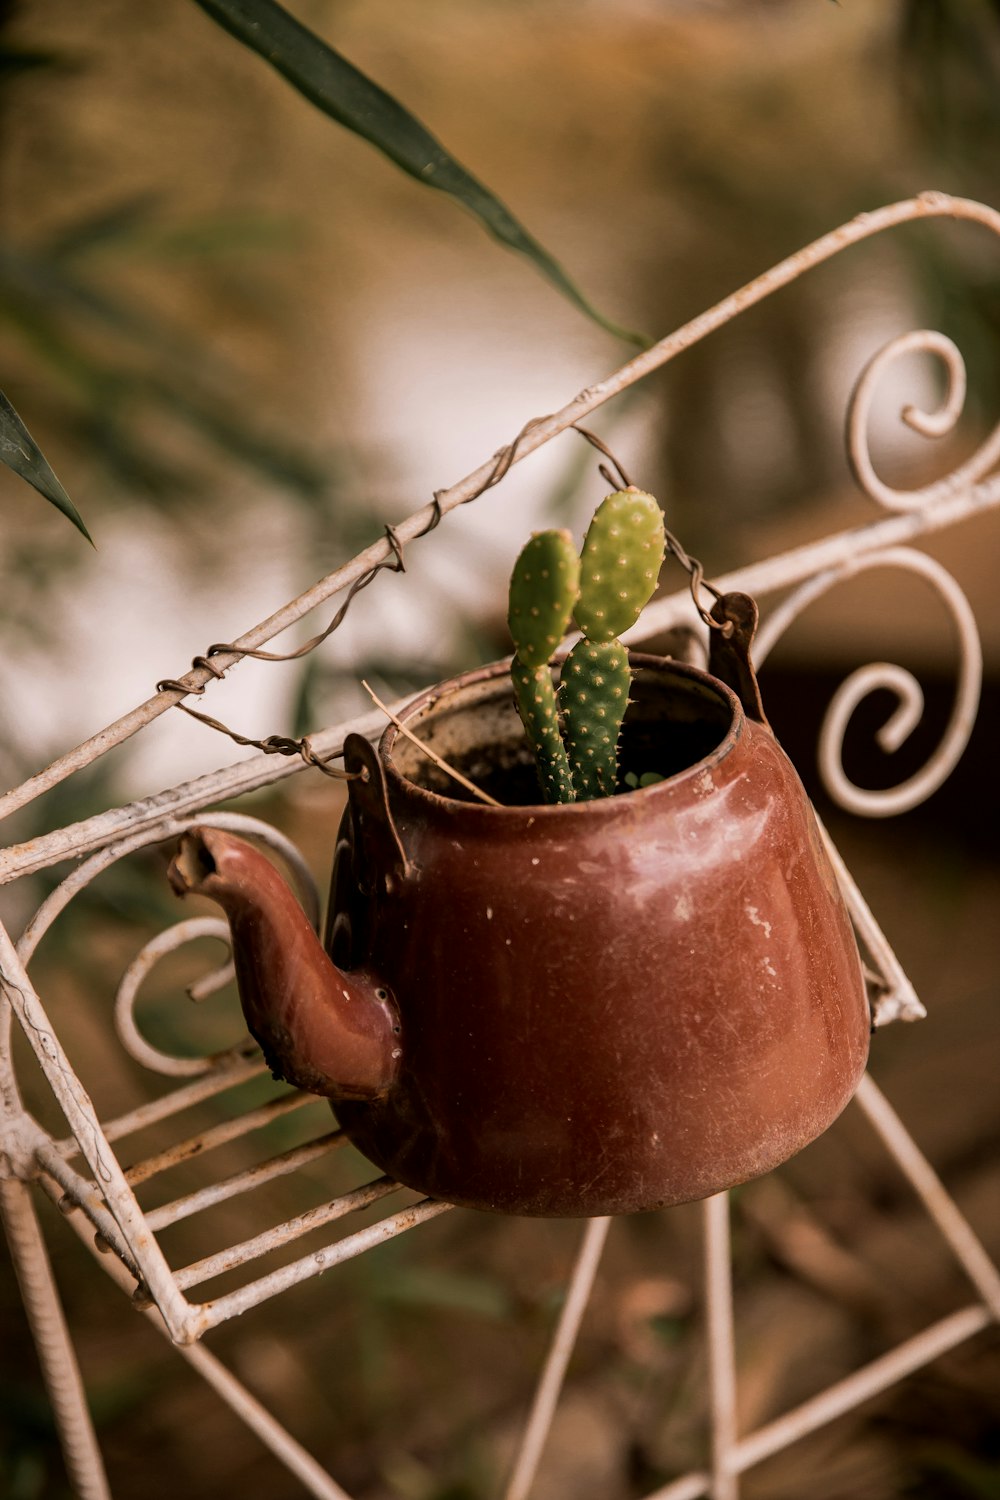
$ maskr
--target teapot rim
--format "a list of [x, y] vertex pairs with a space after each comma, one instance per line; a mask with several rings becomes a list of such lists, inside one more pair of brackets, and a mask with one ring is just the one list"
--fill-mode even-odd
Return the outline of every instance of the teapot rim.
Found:
[[[666, 670], [712, 690], [731, 713], [730, 722], [718, 743], [705, 756], [656, 783], [609, 797], [572, 803], [525, 803], [496, 805], [445, 795], [420, 784], [400, 769], [391, 755], [400, 733], [397, 723], [389, 723], [378, 741], [378, 754], [388, 782], [399, 792], [433, 809], [494, 818], [505, 816], [555, 817], [608, 815], [636, 805], [634, 799], [663, 797], [723, 763], [740, 743], [748, 723], [740, 698], [729, 686], [703, 668], [668, 657], [629, 650], [629, 662], [638, 669]], [[410, 701], [397, 715], [403, 725], [443, 700], [494, 681], [501, 683], [509, 676], [510, 660], [506, 659], [462, 673], [432, 686]]]

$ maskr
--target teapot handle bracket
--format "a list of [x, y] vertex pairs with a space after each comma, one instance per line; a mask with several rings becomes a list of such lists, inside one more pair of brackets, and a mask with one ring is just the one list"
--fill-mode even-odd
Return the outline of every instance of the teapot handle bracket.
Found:
[[751, 656], [751, 648], [759, 617], [758, 605], [751, 596], [737, 591], [719, 595], [711, 610], [711, 617], [718, 624], [732, 626], [728, 634], [718, 629], [710, 631], [709, 672], [736, 693], [748, 718], [769, 728]]
[[390, 810], [384, 770], [376, 750], [363, 735], [352, 733], [344, 740], [344, 768], [353, 775], [349, 785], [349, 799], [353, 829], [356, 869], [366, 885], [376, 871], [386, 890], [407, 878], [411, 870]]

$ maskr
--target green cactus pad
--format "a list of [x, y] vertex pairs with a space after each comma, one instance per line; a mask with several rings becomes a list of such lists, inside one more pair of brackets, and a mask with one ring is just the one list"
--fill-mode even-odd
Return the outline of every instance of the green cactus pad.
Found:
[[664, 529], [662, 513], [656, 501], [649, 494], [632, 488], [609, 495], [599, 506], [588, 529], [581, 560], [580, 591], [574, 612], [577, 624], [588, 639], [595, 642], [609, 642], [633, 624], [655, 590], [664, 551]]
[[572, 778], [578, 800], [589, 800], [614, 794], [617, 777], [617, 746], [621, 724], [629, 699], [631, 672], [625, 647], [617, 640], [598, 643], [584, 638], [573, 648], [562, 668], [559, 701], [565, 722], [566, 745]]
[[580, 563], [569, 532], [564, 530], [548, 530], [534, 534], [519, 554], [510, 581], [508, 624], [517, 654], [525, 665], [536, 668], [546, 665], [568, 629], [579, 586]]
[[535, 667], [514, 656], [511, 672], [517, 707], [535, 758], [539, 781], [546, 803], [574, 802], [575, 793], [566, 750], [561, 737], [556, 694], [548, 663]]

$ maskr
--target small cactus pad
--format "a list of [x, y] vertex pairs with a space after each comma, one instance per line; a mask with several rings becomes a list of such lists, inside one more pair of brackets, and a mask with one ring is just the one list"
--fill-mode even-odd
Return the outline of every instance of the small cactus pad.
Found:
[[621, 724], [629, 699], [631, 676], [627, 652], [620, 641], [596, 643], [585, 638], [572, 649], [562, 669], [559, 699], [565, 722], [566, 744], [573, 782], [578, 800], [589, 800], [614, 794], [617, 777], [617, 746]]
[[517, 707], [535, 758], [539, 781], [546, 803], [574, 802], [575, 795], [568, 757], [560, 732], [556, 694], [547, 662], [537, 667], [528, 664], [515, 654], [511, 671]]
[[579, 598], [574, 612], [577, 623], [588, 640], [608, 643], [633, 624], [655, 590], [664, 551], [664, 523], [658, 503], [648, 494], [632, 488], [608, 495], [596, 511], [585, 538], [581, 562]]
[[580, 563], [569, 532], [564, 530], [548, 530], [533, 534], [517, 558], [510, 582], [508, 624], [518, 655], [525, 666], [539, 668], [546, 665], [567, 631], [579, 588]]

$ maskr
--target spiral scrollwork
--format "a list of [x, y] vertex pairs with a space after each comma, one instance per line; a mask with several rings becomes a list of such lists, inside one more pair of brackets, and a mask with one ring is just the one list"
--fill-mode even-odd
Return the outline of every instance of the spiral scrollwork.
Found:
[[[287, 837], [258, 819], [235, 813], [213, 812], [187, 818], [171, 819], [103, 848], [82, 863], [51, 892], [32, 918], [17, 944], [19, 957], [27, 965], [47, 931], [72, 899], [109, 867], [138, 850], [177, 836], [195, 825], [220, 828], [257, 840], [287, 864], [302, 904], [313, 926], [318, 925], [319, 901], [313, 878], [298, 849]], [[146, 943], [124, 973], [115, 998], [115, 1025], [123, 1046], [136, 1061], [150, 1070], [173, 1077], [192, 1077], [209, 1072], [247, 1054], [247, 1040], [224, 1052], [199, 1056], [181, 1056], [165, 1053], [143, 1035], [134, 1010], [144, 980], [161, 959], [192, 941], [213, 936], [228, 945], [228, 925], [213, 916], [184, 919]], [[233, 978], [232, 963], [227, 960], [189, 986], [189, 998], [197, 1002], [218, 991]]]
[[[150, 1070], [173, 1077], [196, 1076], [209, 1070], [219, 1062], [240, 1054], [245, 1048], [236, 1048], [210, 1056], [188, 1057], [169, 1054], [151, 1044], [140, 1030], [135, 1017], [135, 1006], [139, 990], [151, 970], [160, 959], [199, 938], [213, 937], [228, 945], [229, 933], [225, 920], [207, 917], [196, 917], [176, 924], [147, 943], [128, 967], [119, 985], [115, 999], [115, 1024], [119, 1039], [132, 1057]], [[207, 977], [212, 991], [221, 987], [230, 977], [231, 965], [227, 963]], [[206, 986], [203, 980], [200, 993], [204, 995]]]
[[893, 339], [873, 357], [863, 371], [853, 391], [847, 412], [847, 443], [849, 462], [857, 483], [868, 496], [882, 506], [895, 511], [917, 510], [946, 496], [960, 492], [984, 477], [1000, 462], [1000, 423], [993, 429], [970, 457], [936, 482], [914, 490], [899, 490], [887, 484], [877, 475], [869, 447], [869, 422], [877, 389], [887, 367], [905, 355], [918, 351], [939, 357], [947, 377], [944, 399], [936, 411], [928, 413], [909, 403], [900, 412], [900, 420], [913, 431], [928, 439], [941, 439], [953, 432], [964, 408], [967, 385], [965, 364], [958, 348], [950, 338], [933, 330], [918, 330]]
[[934, 753], [919, 771], [893, 788], [875, 791], [856, 786], [843, 769], [843, 746], [847, 727], [858, 704], [876, 689], [887, 689], [897, 698], [897, 707], [877, 733], [878, 745], [889, 754], [898, 750], [921, 720], [925, 703], [921, 686], [912, 673], [898, 665], [880, 661], [859, 668], [843, 681], [829, 704], [820, 731], [818, 762], [822, 780], [831, 798], [843, 809], [867, 817], [891, 817], [917, 806], [941, 786], [954, 769], [967, 744], [976, 719], [982, 682], [982, 652], [976, 621], [965, 594], [944, 567], [930, 556], [911, 548], [895, 547], [852, 558], [813, 577], [795, 591], [771, 614], [759, 634], [754, 655], [759, 665], [791, 624], [811, 603], [842, 581], [874, 568], [899, 568], [927, 579], [943, 602], [955, 626], [959, 648], [958, 679], [950, 720]]

